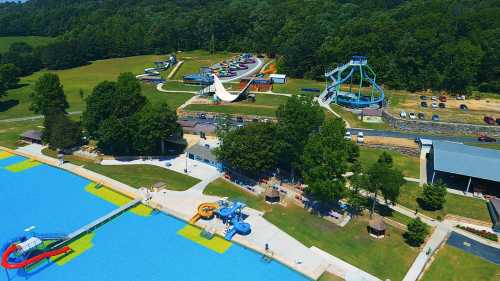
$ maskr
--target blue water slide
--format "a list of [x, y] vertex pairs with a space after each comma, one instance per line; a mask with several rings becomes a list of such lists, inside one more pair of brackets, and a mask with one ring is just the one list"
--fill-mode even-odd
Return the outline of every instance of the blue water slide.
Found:
[[235, 203], [228, 207], [221, 208], [219, 211], [220, 218], [224, 220], [231, 219], [236, 215], [238, 211], [246, 206], [245, 204], [239, 202], [235, 202]]
[[241, 218], [237, 216], [232, 219], [231, 222], [233, 226], [233, 227], [228, 230], [225, 235], [225, 239], [227, 240], [231, 240], [235, 234], [246, 235], [247, 235], [251, 232], [251, 228], [250, 224], [247, 223], [242, 220], [241, 219]]
[[335, 87], [340, 84], [342, 84], [348, 80], [353, 74], [355, 69], [353, 68], [351, 68], [351, 69], [347, 76], [343, 78], [339, 81], [337, 81], [334, 83], [328, 86], [328, 90], [329, 90], [334, 87]]

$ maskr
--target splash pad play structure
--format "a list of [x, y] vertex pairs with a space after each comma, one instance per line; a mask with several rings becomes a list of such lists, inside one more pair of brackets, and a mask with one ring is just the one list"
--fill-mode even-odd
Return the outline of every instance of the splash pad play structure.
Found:
[[328, 84], [324, 92], [319, 97], [321, 103], [327, 104], [334, 103], [351, 108], [380, 107], [384, 104], [384, 91], [376, 82], [376, 74], [368, 64], [367, 56], [353, 56], [349, 62], [325, 73], [325, 77], [328, 79]]
[[215, 216], [222, 220], [222, 221], [226, 226], [224, 238], [229, 241], [237, 234], [242, 235], [246, 235], [250, 234], [251, 230], [250, 224], [244, 222], [245, 216], [241, 211], [247, 206], [240, 202], [230, 202], [223, 200], [213, 203], [204, 203], [199, 205], [196, 214], [191, 218], [190, 223], [194, 224], [200, 219], [210, 220]]

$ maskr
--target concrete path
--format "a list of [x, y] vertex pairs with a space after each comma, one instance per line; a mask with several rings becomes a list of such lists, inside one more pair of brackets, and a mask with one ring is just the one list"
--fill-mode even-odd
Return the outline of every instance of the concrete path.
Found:
[[318, 104], [322, 107], [326, 109], [337, 117], [343, 120], [347, 129], [350, 129], [351, 127], [350, 123], [340, 115], [331, 108], [329, 104], [324, 102], [319, 98], [317, 98]]
[[[44, 116], [42, 115], [37, 115], [35, 116], [21, 117], [17, 118], [1, 119], [0, 122], [15, 122], [24, 121], [35, 120], [44, 118]], [[68, 115], [78, 115], [82, 114], [82, 111], [75, 111], [71, 112], [68, 112]]]
[[424, 246], [407, 273], [402, 281], [418, 281], [419, 277], [423, 271], [427, 263], [434, 253], [437, 248], [444, 242], [451, 231], [451, 229], [447, 227], [443, 224], [439, 224], [435, 229], [433, 233]]

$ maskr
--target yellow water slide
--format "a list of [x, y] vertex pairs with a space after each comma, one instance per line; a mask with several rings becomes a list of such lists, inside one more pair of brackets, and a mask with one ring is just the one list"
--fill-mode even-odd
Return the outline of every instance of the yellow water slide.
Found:
[[205, 219], [209, 219], [213, 217], [214, 215], [214, 211], [218, 209], [219, 205], [216, 203], [203, 203], [198, 206], [197, 213], [191, 218], [189, 222], [190, 224], [194, 224], [201, 218]]

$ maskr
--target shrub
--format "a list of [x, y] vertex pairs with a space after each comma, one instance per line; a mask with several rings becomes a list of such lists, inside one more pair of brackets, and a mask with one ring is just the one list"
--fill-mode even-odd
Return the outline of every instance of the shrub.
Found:
[[498, 240], [498, 238], [496, 234], [489, 232], [485, 230], [480, 230], [476, 229], [466, 226], [457, 225], [457, 227], [464, 230], [472, 233], [487, 239], [497, 242]]
[[424, 185], [422, 196], [419, 201], [421, 202], [422, 208], [433, 211], [442, 209], [446, 201], [447, 187], [443, 182], [439, 181], [437, 183], [428, 185]]
[[429, 233], [429, 231], [427, 225], [421, 221], [422, 220], [418, 217], [409, 222], [407, 226], [407, 230], [403, 235], [407, 243], [412, 246], [417, 247], [419, 246], [424, 242], [426, 237]]

